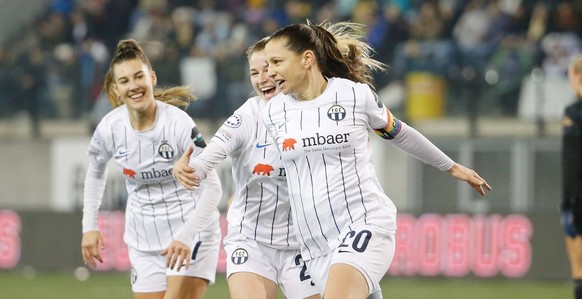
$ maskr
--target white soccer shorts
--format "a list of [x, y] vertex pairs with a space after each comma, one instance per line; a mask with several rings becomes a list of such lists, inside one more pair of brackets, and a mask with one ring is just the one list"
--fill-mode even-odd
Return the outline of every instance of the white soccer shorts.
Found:
[[395, 233], [379, 227], [375, 225], [360, 225], [351, 227], [354, 228], [340, 234], [341, 240], [338, 246], [331, 252], [325, 255], [306, 261], [310, 273], [315, 283], [325, 289], [325, 283], [327, 279], [331, 265], [338, 263], [347, 264], [354, 267], [360, 271], [366, 279], [369, 289], [369, 294], [380, 291], [380, 281], [384, 276], [387, 271], [394, 256], [395, 250]]
[[302, 259], [298, 250], [286, 250], [276, 249], [259, 243], [253, 240], [247, 238], [235, 230], [229, 230], [228, 236], [224, 238], [225, 249], [227, 256], [227, 277], [234, 273], [243, 272], [248, 272], [256, 274], [266, 278], [276, 283], [280, 287], [286, 298], [293, 299], [302, 299], [319, 293], [323, 290], [313, 283], [307, 271], [307, 267]]

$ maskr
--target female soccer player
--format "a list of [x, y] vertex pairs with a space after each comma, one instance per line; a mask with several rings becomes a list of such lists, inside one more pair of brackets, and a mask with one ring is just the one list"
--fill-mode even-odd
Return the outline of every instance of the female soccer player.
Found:
[[285, 171], [279, 154], [265, 128], [261, 116], [261, 111], [270, 99], [279, 92], [274, 83], [265, 76], [267, 68], [263, 50], [267, 39], [262, 39], [247, 51], [251, 82], [257, 96], [250, 98], [227, 119], [201, 154], [190, 162], [193, 168], [188, 167], [188, 153], [174, 166], [174, 174], [178, 181], [190, 188], [196, 184], [197, 176], [204, 177], [207, 172], [230, 155], [233, 161], [232, 170], [234, 181], [236, 185], [234, 197], [228, 212], [228, 233], [224, 241], [227, 254], [227, 273], [229, 290], [232, 298], [276, 299], [278, 284], [287, 298], [319, 298], [319, 288], [313, 284], [298, 250], [298, 246], [293, 229], [287, 189]]
[[280, 152], [286, 171], [293, 217], [303, 256], [307, 263], [310, 274], [316, 285], [323, 285], [323, 298], [364, 298], [378, 290], [380, 281], [389, 267], [395, 251], [396, 208], [390, 199], [385, 195], [375, 175], [368, 146], [369, 128], [373, 129], [382, 137], [391, 141], [397, 147], [469, 184], [482, 195], [490, 186], [475, 172], [453, 161], [418, 132], [393, 116], [370, 87], [370, 71], [385, 67], [369, 57], [371, 49], [360, 34], [361, 25], [349, 23], [323, 25], [301, 24], [288, 25], [272, 34], [265, 48], [269, 76], [282, 92], [271, 100], [263, 112], [264, 121]]
[[186, 105], [193, 97], [187, 87], [180, 86], [164, 90], [155, 89], [156, 75], [142, 49], [135, 40], [123, 40], [118, 43], [115, 55], [106, 74], [104, 88], [114, 109], [101, 120], [94, 133], [88, 151], [90, 162], [85, 178], [82, 253], [84, 262], [95, 267], [97, 261], [103, 262], [100, 251], [105, 248], [97, 223], [97, 217], [106, 181], [108, 162], [112, 157], [125, 177], [128, 194], [124, 239], [127, 244], [132, 267], [131, 280], [134, 298], [202, 298], [209, 284], [214, 282], [220, 243], [220, 231], [216, 204], [199, 204], [204, 201], [215, 202], [221, 195], [221, 185], [216, 173], [212, 171], [196, 190], [188, 190], [176, 182], [172, 175], [172, 166], [186, 150], [194, 146], [196, 154], [201, 152], [205, 144], [193, 120], [182, 110], [172, 105]]
[[571, 269], [571, 276], [574, 283], [574, 299], [582, 299], [582, 179], [582, 90], [582, 54], [572, 61], [568, 70], [568, 77], [577, 99], [574, 103], [566, 107], [562, 123], [563, 127], [562, 170], [563, 168], [563, 195], [560, 206], [561, 214], [561, 221], [566, 235], [565, 238], [566, 248], [570, 263]]

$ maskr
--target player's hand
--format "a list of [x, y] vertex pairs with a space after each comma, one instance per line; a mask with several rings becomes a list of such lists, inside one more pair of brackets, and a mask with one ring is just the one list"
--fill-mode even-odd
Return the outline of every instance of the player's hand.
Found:
[[83, 234], [82, 241], [82, 254], [85, 265], [89, 264], [95, 268], [97, 265], [96, 260], [103, 264], [103, 259], [101, 256], [100, 251], [104, 250], [105, 248], [102, 236], [100, 231], [91, 231]]
[[565, 234], [572, 238], [576, 236], [577, 232], [576, 225], [575, 227], [574, 220], [574, 216], [571, 210], [565, 210], [560, 212], [560, 221]]
[[173, 270], [177, 263], [177, 271], [181, 271], [179, 270], [184, 266], [187, 270], [190, 263], [191, 253], [190, 248], [183, 243], [179, 241], [174, 240], [167, 248], [162, 251], [161, 255], [167, 257], [166, 267]]
[[173, 175], [176, 180], [185, 187], [190, 190], [192, 190], [200, 185], [200, 179], [195, 173], [194, 169], [189, 166], [190, 157], [193, 152], [193, 148], [189, 146], [189, 148], [173, 166]]
[[492, 190], [489, 184], [482, 178], [473, 170], [466, 167], [456, 162], [453, 167], [447, 171], [452, 175], [452, 176], [460, 180], [465, 181], [474, 189], [481, 195], [484, 196], [486, 191], [484, 189], [488, 190]]

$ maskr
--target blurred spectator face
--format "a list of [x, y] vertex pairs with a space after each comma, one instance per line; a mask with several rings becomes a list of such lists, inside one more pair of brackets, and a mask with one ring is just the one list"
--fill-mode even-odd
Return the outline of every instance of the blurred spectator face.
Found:
[[249, 60], [249, 70], [251, 82], [254, 89], [257, 94], [266, 100], [269, 100], [273, 97], [278, 94], [279, 90], [278, 90], [276, 85], [267, 75], [268, 65], [265, 60], [265, 55], [264, 51], [259, 51], [252, 54]]
[[139, 59], [132, 59], [120, 63], [113, 66], [113, 82], [114, 90], [130, 111], [135, 111], [140, 112], [145, 111], [154, 103], [153, 88], [157, 81], [155, 73], [151, 70]]
[[363, 1], [357, 3], [354, 8], [352, 15], [352, 20], [357, 23], [366, 24], [368, 27], [374, 22], [376, 14], [376, 4], [372, 1]]
[[580, 88], [582, 85], [582, 72], [578, 71], [578, 73], [575, 69], [575, 65], [573, 64], [569, 66], [568, 71], [568, 78], [572, 87], [576, 92], [579, 97], [580, 95]]

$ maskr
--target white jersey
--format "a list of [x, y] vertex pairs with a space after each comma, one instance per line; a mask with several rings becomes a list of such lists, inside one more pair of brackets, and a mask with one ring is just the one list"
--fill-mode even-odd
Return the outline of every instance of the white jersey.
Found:
[[[172, 175], [172, 166], [189, 147], [193, 146], [196, 154], [201, 153], [204, 143], [193, 120], [183, 111], [178, 108], [156, 100], [157, 107], [155, 123], [151, 129], [142, 132], [134, 130], [130, 123], [126, 106], [122, 105], [109, 113], [102, 119], [96, 129], [89, 146], [88, 154], [94, 156], [99, 168], [105, 168], [108, 161], [113, 158], [125, 178], [128, 195], [126, 211], [124, 241], [131, 247], [141, 251], [158, 251], [166, 248], [180, 231], [193, 211], [202, 191], [200, 187], [191, 192], [175, 181]], [[199, 236], [203, 240], [207, 233], [209, 237], [219, 230], [218, 221], [218, 210], [213, 216]]]
[[228, 211], [229, 230], [235, 230], [248, 238], [277, 249], [297, 249], [298, 245], [294, 233], [289, 202], [285, 170], [281, 157], [271, 137], [268, 133], [262, 120], [261, 113], [267, 102], [258, 96], [249, 99], [227, 119], [212, 139], [210, 143], [215, 143], [223, 149], [225, 155], [230, 155], [232, 159], [233, 178], [236, 185], [234, 199]]
[[385, 194], [375, 174], [368, 145], [369, 129], [384, 128], [388, 123], [388, 112], [368, 86], [339, 78], [330, 78], [326, 89], [318, 98], [308, 101], [296, 101], [292, 97], [280, 94], [272, 99], [263, 112], [263, 119], [269, 132], [273, 136], [282, 155], [287, 174], [292, 210], [303, 258], [307, 260], [327, 254], [339, 244], [339, 234], [344, 232], [355, 224], [373, 224], [395, 232], [396, 226], [396, 209], [393, 203]]

